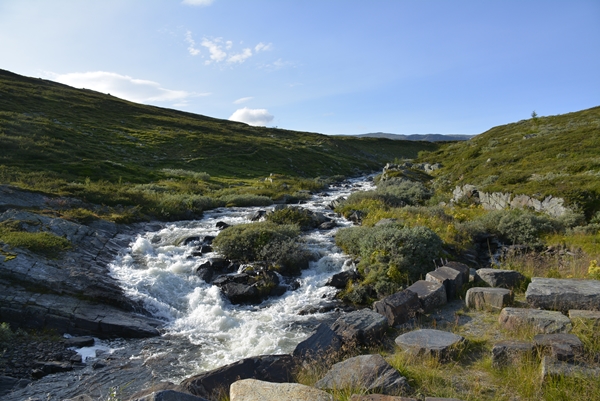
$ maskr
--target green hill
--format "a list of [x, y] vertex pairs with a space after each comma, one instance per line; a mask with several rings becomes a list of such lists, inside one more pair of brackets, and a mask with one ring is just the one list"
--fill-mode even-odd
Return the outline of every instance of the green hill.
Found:
[[542, 198], [548, 195], [565, 198], [569, 205], [582, 207], [589, 217], [600, 209], [600, 106], [589, 109], [557, 116], [537, 117], [493, 128], [467, 141], [445, 145], [436, 151], [423, 155], [422, 161], [442, 163], [444, 167], [434, 173], [437, 185], [450, 191], [455, 185], [472, 184], [486, 192], [507, 192], [531, 195]]
[[[214, 191], [228, 187], [232, 184], [255, 187], [253, 193], [273, 197], [282, 197], [282, 193], [257, 186], [257, 181], [273, 174], [303, 179], [341, 175], [347, 176], [380, 169], [382, 165], [397, 158], [415, 157], [420, 150], [436, 150], [437, 144], [382, 139], [333, 136], [248, 125], [174, 110], [138, 104], [89, 90], [77, 89], [50, 81], [20, 76], [0, 69], [0, 183], [57, 194], [75, 196], [93, 202], [111, 205], [136, 205], [145, 202], [131, 193], [133, 185], [147, 185], [142, 190], [166, 193], [215, 195]], [[291, 190], [304, 187], [287, 183]]]

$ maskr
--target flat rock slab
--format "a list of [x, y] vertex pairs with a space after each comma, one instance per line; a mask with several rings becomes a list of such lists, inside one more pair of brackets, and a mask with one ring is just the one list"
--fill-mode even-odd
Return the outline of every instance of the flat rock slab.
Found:
[[572, 362], [577, 358], [582, 356], [584, 351], [584, 346], [580, 339], [575, 334], [560, 333], [558, 334], [541, 334], [534, 336], [534, 341], [535, 345], [541, 348], [547, 355], [560, 361]]
[[405, 351], [417, 355], [432, 355], [444, 359], [450, 357], [454, 348], [466, 340], [463, 337], [446, 331], [435, 330], [431, 329], [421, 329], [402, 334], [395, 339], [396, 344]]
[[578, 320], [584, 323], [590, 324], [596, 326], [600, 326], [600, 311], [576, 310], [569, 310], [569, 317], [574, 324]]
[[404, 290], [384, 298], [378, 301], [373, 304], [373, 310], [378, 313], [386, 317], [390, 326], [394, 326], [402, 324], [413, 318], [417, 315], [421, 308], [418, 295], [412, 291]]
[[230, 401], [279, 401], [283, 400], [296, 401], [333, 401], [333, 397], [326, 392], [312, 387], [296, 383], [273, 383], [251, 379], [245, 379], [233, 383], [230, 387]]
[[362, 355], [348, 359], [333, 365], [323, 378], [316, 383], [315, 387], [325, 390], [356, 389], [361, 389], [365, 391], [376, 391], [383, 394], [396, 394], [410, 389], [406, 378], [404, 377], [384, 360], [382, 356], [378, 354], [371, 355]]
[[600, 375], [600, 368], [596, 367], [592, 367], [584, 365], [580, 365], [559, 361], [551, 357], [545, 356], [542, 359], [542, 379], [545, 380], [552, 378], [564, 377], [585, 378], [597, 379]]
[[526, 299], [531, 306], [538, 308], [566, 312], [570, 310], [591, 310], [596, 311], [600, 310], [600, 281], [594, 280], [559, 279], [547, 278], [533, 278], [526, 291]]
[[424, 280], [419, 280], [407, 288], [407, 290], [416, 293], [422, 308], [425, 312], [429, 312], [446, 304], [447, 302], [447, 296], [445, 288], [443, 284], [436, 282], [432, 282]]
[[466, 294], [465, 300], [467, 307], [479, 310], [499, 310], [511, 304], [513, 299], [512, 291], [507, 289], [501, 288], [477, 287], [473, 287], [468, 290]]
[[447, 299], [451, 300], [455, 298], [462, 287], [464, 283], [462, 273], [452, 268], [445, 266], [443, 266], [433, 271], [426, 274], [426, 281], [437, 283], [444, 285], [446, 291]]
[[353, 394], [349, 401], [417, 401], [417, 399], [398, 396], [394, 396], [378, 394], [363, 395]]
[[495, 368], [518, 363], [528, 357], [534, 357], [536, 350], [535, 346], [532, 342], [513, 340], [505, 340], [495, 344], [492, 349], [492, 363]]
[[361, 309], [363, 310], [354, 311], [339, 317], [331, 326], [332, 330], [343, 339], [343, 342], [349, 343], [356, 342], [360, 344], [367, 344], [373, 341], [379, 341], [385, 331], [389, 326], [388, 322], [386, 317], [370, 309]]
[[486, 268], [482, 268], [477, 270], [477, 276], [491, 287], [498, 287], [512, 289], [518, 286], [525, 278], [521, 273], [516, 271], [510, 270]]
[[550, 334], [555, 333], [567, 333], [573, 328], [569, 318], [559, 312], [524, 308], [517, 308], [507, 307], [502, 310], [498, 319], [499, 323], [505, 328], [509, 330], [513, 330], [522, 327], [530, 326], [538, 333]]

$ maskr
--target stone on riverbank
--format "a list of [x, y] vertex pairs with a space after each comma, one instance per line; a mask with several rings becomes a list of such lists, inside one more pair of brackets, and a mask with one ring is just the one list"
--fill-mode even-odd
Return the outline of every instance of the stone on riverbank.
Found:
[[513, 289], [518, 286], [525, 278], [521, 273], [516, 271], [510, 270], [497, 269], [489, 268], [483, 268], [477, 270], [477, 275], [481, 281], [485, 282], [491, 287], [498, 287], [502, 288]]
[[501, 312], [498, 319], [499, 322], [505, 329], [512, 330], [528, 326], [538, 333], [550, 334], [557, 333], [568, 333], [572, 328], [571, 320], [559, 312], [534, 309], [505, 307]]
[[446, 359], [451, 357], [456, 347], [465, 341], [464, 337], [445, 331], [430, 329], [415, 330], [401, 335], [395, 339], [395, 343], [406, 352], [415, 355], [431, 355], [442, 359]]
[[426, 313], [444, 305], [447, 303], [447, 297], [446, 290], [443, 284], [435, 282], [431, 282], [423, 280], [419, 280], [407, 288], [407, 290], [416, 293], [419, 299], [422, 308]]
[[410, 389], [406, 378], [402, 376], [384, 360], [382, 356], [378, 354], [372, 355], [362, 355], [352, 358], [346, 360], [333, 365], [323, 378], [316, 383], [315, 387], [326, 390], [355, 389], [361, 389], [365, 391], [377, 391], [384, 394], [396, 394]]
[[418, 296], [415, 292], [404, 290], [384, 298], [378, 301], [373, 304], [373, 310], [378, 313], [386, 317], [390, 326], [394, 326], [402, 324], [414, 318], [421, 309], [421, 307]]
[[532, 342], [515, 340], [504, 340], [493, 345], [492, 352], [492, 365], [497, 368], [507, 365], [517, 364], [527, 357], [534, 357], [536, 349]]
[[234, 382], [230, 388], [230, 401], [278, 401], [282, 400], [297, 401], [333, 401], [333, 397], [326, 392], [312, 387], [296, 383], [273, 383], [251, 379], [245, 379]]
[[426, 281], [431, 282], [438, 283], [444, 285], [446, 292], [448, 302], [449, 301], [455, 298], [462, 287], [463, 283], [463, 277], [461, 272], [452, 268], [445, 266], [443, 266], [433, 271], [426, 274]]
[[565, 312], [572, 309], [583, 310], [592, 310], [596, 311], [600, 310], [600, 281], [594, 280], [561, 279], [547, 278], [539, 278], [535, 277], [527, 288], [526, 295], [527, 302], [533, 307], [549, 310], [555, 310]]
[[363, 309], [348, 313], [340, 317], [331, 325], [331, 329], [342, 338], [344, 343], [355, 343], [369, 345], [370, 341], [379, 342], [389, 325], [386, 317], [376, 312], [369, 309]]
[[511, 304], [513, 299], [512, 291], [502, 288], [476, 287], [468, 289], [465, 298], [466, 306], [473, 309], [482, 310], [499, 310]]
[[584, 350], [583, 342], [574, 334], [558, 333], [560, 334], [539, 334], [534, 337], [534, 344], [541, 349], [543, 353], [559, 361], [573, 362], [576, 358], [580, 358], [583, 354]]
[[335, 354], [340, 351], [342, 344], [342, 340], [330, 327], [325, 324], [320, 324], [315, 332], [308, 338], [297, 345], [292, 356], [303, 359], [317, 359], [323, 356]]

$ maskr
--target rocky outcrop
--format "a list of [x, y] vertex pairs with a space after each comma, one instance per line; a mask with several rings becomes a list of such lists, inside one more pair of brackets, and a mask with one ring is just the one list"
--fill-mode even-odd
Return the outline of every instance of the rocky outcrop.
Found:
[[363, 309], [357, 311], [351, 312], [341, 316], [332, 324], [331, 329], [342, 338], [345, 343], [367, 344], [371, 342], [377, 342], [389, 326], [387, 318], [369, 309]]

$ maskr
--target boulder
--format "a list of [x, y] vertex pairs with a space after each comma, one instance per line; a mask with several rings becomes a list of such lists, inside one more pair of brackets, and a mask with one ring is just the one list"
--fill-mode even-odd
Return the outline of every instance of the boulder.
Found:
[[345, 314], [341, 316], [331, 325], [331, 329], [342, 338], [343, 342], [348, 343], [368, 344], [372, 341], [378, 342], [389, 325], [386, 317], [383, 316], [376, 312], [369, 309], [362, 309]]
[[444, 285], [446, 291], [447, 299], [450, 300], [455, 299], [463, 284], [463, 277], [462, 273], [450, 267], [443, 266], [433, 271], [426, 274], [426, 281], [437, 283]]
[[574, 334], [561, 333], [557, 334], [539, 334], [533, 337], [535, 345], [541, 349], [543, 353], [560, 361], [572, 362], [583, 355], [584, 347], [580, 339]]
[[432, 355], [443, 360], [450, 358], [457, 346], [466, 341], [463, 337], [449, 332], [431, 329], [416, 330], [400, 335], [395, 339], [395, 343], [404, 351], [415, 355]]
[[460, 272], [462, 276], [462, 280], [463, 284], [469, 282], [470, 270], [470, 268], [465, 264], [459, 262], [453, 261], [448, 262], [444, 263], [444, 266], [449, 267]]
[[230, 225], [222, 221], [220, 221], [216, 223], [215, 226], [217, 228], [220, 230], [222, 230], [226, 228], [230, 227]]
[[507, 365], [519, 364], [523, 359], [534, 356], [536, 350], [533, 342], [513, 340], [504, 340], [493, 345], [492, 352], [492, 365], [497, 368]]
[[342, 340], [330, 327], [325, 324], [320, 324], [315, 333], [297, 345], [293, 353], [293, 356], [304, 360], [309, 359], [317, 359], [322, 356], [336, 354], [340, 351], [342, 344]]
[[526, 326], [530, 326], [538, 333], [552, 334], [553, 333], [565, 333], [570, 331], [572, 327], [571, 320], [559, 312], [533, 309], [505, 307], [501, 312], [498, 319], [499, 323], [506, 329], [511, 330]]
[[255, 222], [260, 220], [266, 215], [266, 211], [264, 210], [259, 210], [249, 214], [247, 217], [248, 220]]
[[224, 295], [234, 304], [242, 304], [246, 303], [251, 304], [257, 304], [262, 302], [258, 289], [254, 285], [250, 285], [233, 282], [224, 285], [220, 287]]
[[230, 389], [230, 401], [279, 401], [283, 400], [296, 401], [333, 401], [333, 397], [328, 393], [309, 386], [296, 383], [273, 383], [251, 379], [245, 379], [232, 383]]
[[478, 287], [473, 287], [468, 290], [465, 298], [466, 306], [473, 309], [482, 310], [500, 310], [512, 303], [513, 297], [511, 290], [500, 288]]
[[329, 221], [327, 221], [320, 224], [318, 227], [321, 230], [330, 230], [336, 227], [337, 225], [337, 223], [333, 220]]
[[526, 291], [526, 298], [528, 303], [533, 307], [550, 310], [555, 310], [565, 312], [572, 309], [583, 310], [600, 310], [600, 281], [594, 280], [560, 279], [546, 278], [533, 278]]
[[390, 326], [396, 326], [404, 323], [415, 317], [421, 309], [421, 307], [418, 296], [415, 292], [404, 290], [384, 298], [374, 303], [373, 306], [374, 311], [386, 317]]
[[486, 283], [491, 287], [498, 287], [512, 289], [518, 286], [525, 278], [520, 272], [509, 270], [487, 268], [477, 269], [477, 274], [480, 279]]
[[556, 359], [545, 355], [542, 359], [542, 380], [546, 380], [555, 378], [568, 377], [579, 378], [577, 379], [585, 378], [595, 380], [600, 376], [600, 368], [596, 366], [589, 366], [582, 364], [575, 364], [556, 360]]
[[139, 398], [135, 398], [131, 401], [209, 401], [204, 398], [198, 397], [191, 394], [173, 390], [163, 390], [159, 391], [156, 391], [152, 393]]
[[253, 379], [279, 383], [292, 382], [292, 374], [295, 368], [294, 358], [290, 355], [267, 355], [248, 358], [244, 359], [229, 365], [224, 366], [214, 370], [206, 372], [187, 378], [180, 384], [181, 388], [194, 395], [211, 399], [217, 394], [228, 389], [231, 384], [239, 380], [246, 379]]
[[587, 324], [591, 324], [593, 326], [600, 326], [600, 311], [576, 310], [569, 310], [569, 317], [573, 324], [580, 322]]
[[32, 382], [30, 380], [22, 379], [6, 376], [0, 376], [0, 396], [7, 395], [15, 389], [23, 388]]
[[334, 364], [324, 377], [315, 384], [315, 387], [326, 390], [353, 389], [362, 389], [367, 392], [376, 391], [385, 394], [396, 394], [410, 389], [406, 378], [402, 376], [384, 360], [382, 356], [378, 354], [372, 355], [362, 355]]
[[343, 289], [347, 286], [349, 281], [359, 280], [359, 273], [355, 270], [348, 270], [333, 275], [326, 283], [325, 285], [334, 287], [338, 289]]
[[407, 290], [416, 293], [419, 299], [422, 309], [426, 312], [430, 312], [435, 309], [444, 305], [447, 303], [447, 297], [445, 288], [443, 284], [436, 282], [431, 282], [423, 280], [419, 280], [407, 288]]

